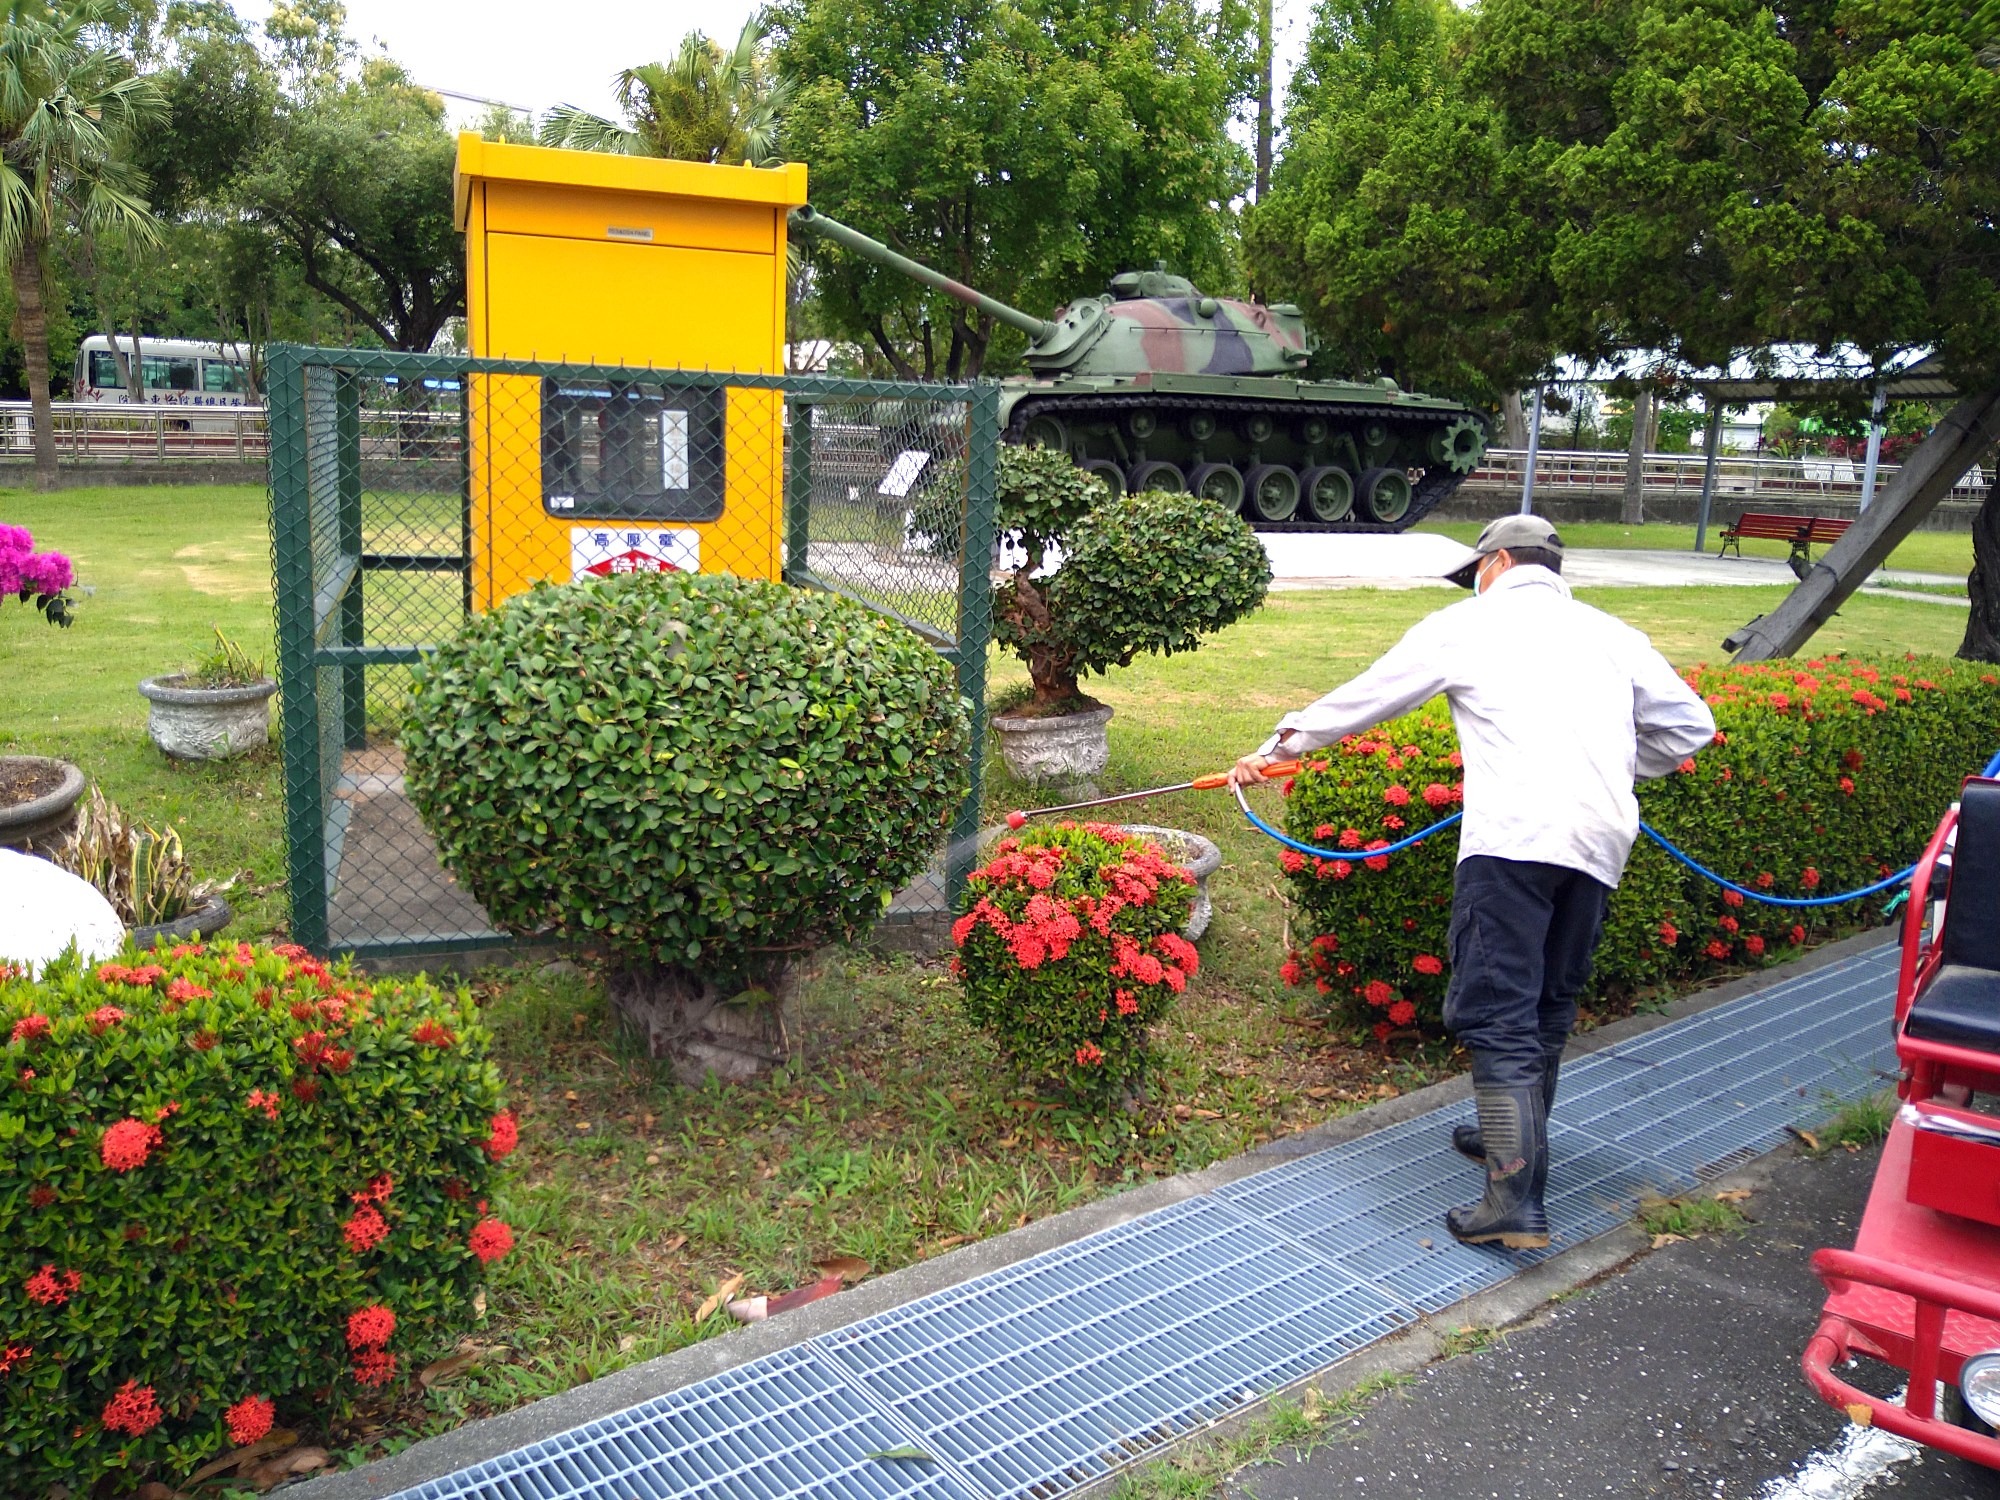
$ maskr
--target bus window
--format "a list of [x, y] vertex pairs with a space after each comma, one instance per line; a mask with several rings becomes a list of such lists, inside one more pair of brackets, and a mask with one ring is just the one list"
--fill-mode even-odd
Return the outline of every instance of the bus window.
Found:
[[90, 352], [88, 382], [89, 387], [105, 390], [124, 390], [125, 382], [121, 376], [117, 356], [108, 351], [95, 350]]
[[221, 360], [209, 359], [202, 362], [203, 390], [209, 393], [241, 393], [245, 388], [244, 369], [239, 365]]
[[149, 390], [166, 390], [191, 392], [197, 389], [197, 361], [190, 357], [161, 357], [149, 356], [143, 359], [144, 386]]

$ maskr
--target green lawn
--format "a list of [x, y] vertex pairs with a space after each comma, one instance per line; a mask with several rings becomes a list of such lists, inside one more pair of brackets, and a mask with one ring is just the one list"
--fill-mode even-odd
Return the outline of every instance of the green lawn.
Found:
[[[1614, 523], [1572, 523], [1560, 527], [1566, 547], [1626, 550], [1692, 551], [1695, 527], [1654, 523], [1631, 527]], [[1894, 569], [1961, 576], [1968, 574], [1972, 565], [1972, 542], [1970, 532], [1914, 532], [1891, 555], [1886, 565]], [[1413, 529], [1446, 535], [1470, 545], [1483, 527], [1479, 522], [1425, 521]], [[1784, 560], [1789, 554], [1788, 543], [1752, 540], [1740, 544], [1745, 555]], [[1726, 520], [1712, 521], [1706, 540], [1706, 555], [1715, 556]]]
[[[734, 1326], [721, 1314], [698, 1327], [692, 1315], [720, 1279], [742, 1272], [749, 1291], [779, 1291], [811, 1278], [815, 1258], [854, 1253], [884, 1271], [1150, 1178], [1197, 1167], [1449, 1071], [1449, 1048], [1391, 1056], [1326, 1031], [1275, 976], [1287, 936], [1281, 878], [1269, 844], [1246, 828], [1226, 794], [1204, 792], [1127, 810], [1125, 816], [1203, 830], [1224, 848], [1201, 976], [1159, 1038], [1160, 1061], [1144, 1108], [1104, 1126], [1019, 1097], [987, 1043], [965, 1026], [940, 963], [831, 954], [801, 1003], [794, 1065], [757, 1086], [682, 1090], [638, 1055], [612, 1025], [589, 973], [495, 970], [475, 980], [524, 1130], [505, 1213], [520, 1233], [519, 1249], [496, 1268], [489, 1319], [475, 1337], [492, 1355], [478, 1372], [400, 1397], [318, 1435], [355, 1457], [567, 1386]], [[259, 886], [282, 873], [276, 754], [216, 769], [170, 766], [145, 741], [137, 679], [182, 663], [217, 624], [259, 653], [270, 651], [262, 492], [246, 489], [83, 490], [0, 497], [0, 518], [73, 555], [91, 594], [71, 631], [50, 630], [28, 609], [0, 606], [0, 738], [11, 748], [74, 758], [131, 812], [178, 823], [202, 875], [248, 869]], [[1106, 790], [1134, 788], [1219, 769], [1263, 737], [1277, 716], [1324, 691], [1456, 594], [1413, 590], [1286, 594], [1194, 655], [1146, 660], [1087, 686], [1116, 709]], [[1678, 662], [1718, 658], [1720, 637], [1782, 597], [1781, 589], [1605, 589], [1585, 596], [1645, 629]], [[1814, 646], [1952, 652], [1963, 615], [1917, 601], [1856, 598]], [[241, 935], [274, 929], [283, 919], [282, 891], [250, 900]], [[986, 801], [995, 818], [1021, 799], [993, 762]], [[1019, 668], [995, 656], [995, 687], [1020, 679]]]

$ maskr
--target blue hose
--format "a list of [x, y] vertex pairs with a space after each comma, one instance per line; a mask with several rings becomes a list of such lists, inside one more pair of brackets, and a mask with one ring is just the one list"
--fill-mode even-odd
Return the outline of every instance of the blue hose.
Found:
[[[1773, 896], [1734, 882], [1702, 866], [1642, 820], [1639, 829], [1682, 865], [1725, 889], [1767, 905], [1798, 908], [1831, 906], [1863, 898], [1898, 886], [1909, 879], [1916, 869], [1914, 864], [1857, 890], [1825, 896], [1799, 898]], [[1287, 848], [1322, 860], [1355, 861], [1383, 857], [1410, 848], [1461, 821], [1463, 812], [1453, 814], [1397, 842], [1368, 850], [1326, 850], [1291, 838], [1259, 817], [1250, 807], [1241, 786], [1232, 787], [1240, 807], [1251, 824]], [[1991, 778], [2000, 772], [2000, 753], [1996, 753], [1981, 771], [1981, 777]]]

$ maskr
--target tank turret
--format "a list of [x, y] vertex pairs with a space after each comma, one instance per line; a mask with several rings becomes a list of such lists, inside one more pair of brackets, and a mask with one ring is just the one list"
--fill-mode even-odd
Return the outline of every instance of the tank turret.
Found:
[[1432, 508], [1468, 476], [1484, 452], [1487, 426], [1479, 415], [1458, 403], [1401, 390], [1393, 380], [1307, 382], [1298, 378], [1315, 345], [1299, 308], [1211, 296], [1163, 267], [1118, 273], [1105, 294], [1079, 297], [1046, 320], [1004, 304], [806, 206], [792, 211], [793, 224], [946, 294], [1027, 335], [1022, 362], [1032, 374], [1003, 381], [1002, 420], [1007, 440], [1059, 448], [1113, 490], [1191, 489], [1236, 510], [1263, 529], [1401, 531]]

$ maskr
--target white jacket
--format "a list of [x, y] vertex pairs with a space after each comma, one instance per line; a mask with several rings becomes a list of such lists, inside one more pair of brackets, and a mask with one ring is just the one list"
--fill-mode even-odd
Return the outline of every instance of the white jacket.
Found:
[[1395, 718], [1443, 692], [1451, 708], [1463, 759], [1464, 811], [1458, 858], [1483, 855], [1560, 865], [1616, 887], [1639, 829], [1634, 779], [1664, 776], [1710, 741], [1716, 729], [1711, 712], [1639, 630], [1572, 598], [1568, 583], [1545, 567], [1518, 564], [1497, 576], [1483, 593], [1424, 618], [1368, 670], [1306, 708], [1285, 716], [1260, 753], [1291, 755], [1326, 746]]

